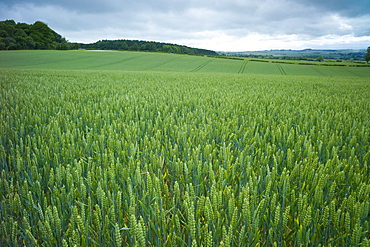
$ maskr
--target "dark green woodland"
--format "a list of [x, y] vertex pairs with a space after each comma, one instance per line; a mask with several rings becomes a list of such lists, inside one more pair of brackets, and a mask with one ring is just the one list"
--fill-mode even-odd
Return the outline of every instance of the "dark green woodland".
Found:
[[3, 21], [0, 21], [0, 50], [63, 50], [78, 49], [81, 44], [75, 43], [70, 43], [64, 38], [53, 30], [46, 24], [40, 21], [37, 21], [33, 24], [22, 23], [18, 22], [17, 24], [14, 20], [7, 20]]
[[181, 45], [172, 44], [168, 43], [164, 43], [151, 41], [129, 40], [102, 40], [97, 42], [89, 44], [81, 44], [81, 48], [88, 49], [114, 50], [119, 50], [142, 51], [158, 52], [175, 53], [181, 54], [202, 55], [209, 55], [214, 56], [219, 55], [214, 51], [203, 49], [193, 48]]

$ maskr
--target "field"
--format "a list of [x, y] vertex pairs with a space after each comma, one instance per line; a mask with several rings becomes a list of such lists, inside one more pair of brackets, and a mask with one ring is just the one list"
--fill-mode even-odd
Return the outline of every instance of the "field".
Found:
[[57, 51], [0, 52], [0, 246], [259, 246], [370, 246], [370, 93], [369, 68], [337, 67], [268, 63], [182, 55], [129, 52]]
[[0, 52], [0, 62], [1, 68], [24, 69], [41, 69], [64, 70], [103, 70], [136, 71], [184, 72], [215, 73], [263, 74], [280, 75], [326, 76], [365, 77], [370, 77], [370, 67], [349, 67], [350, 65], [355, 66], [358, 64], [339, 64], [342, 65], [349, 65], [344, 67], [330, 66], [304, 65], [277, 63], [261, 62], [250, 60], [237, 60], [174, 54], [141, 52], [105, 51], [12, 51], [12, 52]]
[[224, 53], [225, 55], [238, 56], [247, 56], [276, 58], [299, 59], [315, 60], [320, 56], [327, 59], [336, 60], [342, 60], [346, 61], [351, 60], [363, 61], [366, 53], [366, 49], [353, 49], [343, 50], [345, 49], [337, 50], [326, 50], [308, 49], [303, 50], [274, 50], [256, 51], [234, 52], [228, 52]]

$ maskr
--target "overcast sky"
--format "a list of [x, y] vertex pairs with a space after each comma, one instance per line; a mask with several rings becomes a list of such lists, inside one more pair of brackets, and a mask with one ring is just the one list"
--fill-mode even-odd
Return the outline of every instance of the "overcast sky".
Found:
[[370, 0], [0, 0], [0, 20], [12, 19], [19, 22], [33, 23], [38, 20], [46, 23], [54, 30], [71, 42], [91, 43], [103, 39], [133, 39], [173, 43], [220, 51], [244, 51], [278, 49], [332, 49], [359, 48], [364, 49], [370, 46]]

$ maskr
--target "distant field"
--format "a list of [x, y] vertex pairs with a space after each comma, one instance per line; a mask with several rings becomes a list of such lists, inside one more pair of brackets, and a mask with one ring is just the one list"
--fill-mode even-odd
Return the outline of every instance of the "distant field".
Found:
[[177, 246], [181, 247], [286, 246], [370, 246], [370, 91], [369, 68], [334, 67], [307, 65], [283, 64], [157, 53], [78, 51], [17, 51], [0, 53], [0, 246]]
[[110, 51], [8, 51], [0, 53], [0, 68], [27, 69], [47, 69], [70, 70], [109, 70], [132, 71], [155, 71], [188, 72], [223, 73], [258, 74], [285, 75], [326, 76], [365, 77], [370, 77], [370, 67], [340, 67], [290, 64], [273, 63], [259, 62], [247, 60], [237, 60], [185, 55], [158, 53]]
[[225, 55], [234, 56], [257, 56], [266, 57], [273, 58], [271, 57], [277, 58], [282, 57], [290, 59], [298, 59], [302, 58], [312, 60], [317, 59], [317, 57], [321, 56], [327, 59], [352, 60], [363, 60], [366, 53], [366, 49], [352, 49], [344, 50], [346, 49], [334, 50], [318, 50], [307, 49], [305, 50], [274, 50], [256, 51], [234, 52], [224, 52]]

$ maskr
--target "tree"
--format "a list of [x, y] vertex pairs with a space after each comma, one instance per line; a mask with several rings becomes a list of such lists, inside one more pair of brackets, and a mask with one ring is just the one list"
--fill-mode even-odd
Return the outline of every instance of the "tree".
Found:
[[365, 56], [366, 63], [369, 63], [370, 59], [370, 47], [368, 47], [367, 50], [367, 54]]
[[0, 50], [8, 50], [31, 49], [78, 49], [80, 45], [76, 43], [70, 43], [64, 38], [53, 30], [48, 27], [44, 22], [37, 21], [33, 24], [17, 23], [13, 20], [7, 20], [5, 21], [0, 21]]
[[146, 51], [159, 52], [177, 53], [186, 54], [210, 55], [216, 55], [218, 54], [214, 51], [202, 49], [192, 48], [184, 46], [167, 43], [163, 43], [151, 41], [127, 40], [101, 40], [94, 43], [86, 44], [81, 44], [81, 48], [86, 49], [97, 49], [130, 50]]

